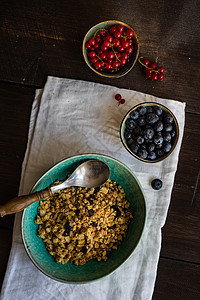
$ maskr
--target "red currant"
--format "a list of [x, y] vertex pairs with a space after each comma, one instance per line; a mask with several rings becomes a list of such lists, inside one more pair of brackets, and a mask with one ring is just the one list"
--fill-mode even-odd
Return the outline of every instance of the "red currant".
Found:
[[118, 101], [122, 99], [122, 98], [121, 94], [116, 94], [115, 97], [116, 100]]
[[161, 80], [165, 79], [164, 78], [164, 74], [163, 73], [159, 73], [158, 75], [158, 79]]
[[107, 54], [107, 58], [109, 59], [113, 59], [114, 57], [114, 52], [112, 51], [108, 51]]
[[148, 73], [150, 72], [146, 73], [146, 79], [150, 79], [152, 75], [152, 73]]
[[97, 69], [101, 68], [101, 64], [98, 60], [94, 65], [95, 68]]
[[127, 54], [131, 54], [133, 51], [133, 46], [128, 46], [125, 50], [125, 51]]
[[128, 54], [124, 52], [124, 54], [123, 52], [121, 56], [126, 60], [128, 59]]
[[120, 104], [124, 104], [125, 103], [125, 99], [121, 99], [120, 102]]
[[110, 42], [107, 40], [105, 40], [103, 44], [103, 46], [104, 46], [108, 48], [110, 47]]
[[91, 47], [92, 46], [88, 43], [86, 43], [85, 46], [86, 49], [90, 49]]
[[144, 59], [141, 60], [141, 61], [144, 65], [149, 66], [150, 63], [149, 60], [144, 58]]
[[157, 68], [157, 64], [155, 62], [151, 62], [149, 65], [149, 68], [156, 69]]
[[110, 33], [113, 34], [115, 34], [113, 33], [117, 30], [117, 26], [112, 26], [110, 29]]
[[104, 44], [101, 46], [101, 50], [105, 52], [106, 51], [108, 50], [108, 46], [107, 48]]
[[119, 53], [120, 52], [124, 52], [124, 47], [120, 46], [118, 48]]
[[92, 58], [91, 61], [92, 63], [96, 63], [98, 59], [95, 57], [96, 58]]
[[121, 36], [121, 32], [117, 31], [116, 30], [114, 34], [115, 38], [120, 38]]
[[158, 70], [160, 73], [164, 73], [165, 70], [164, 67], [163, 68], [162, 66], [158, 68]]
[[116, 60], [115, 59], [112, 63], [112, 67], [114, 68], [118, 68], [119, 66], [119, 62]]
[[106, 41], [107, 40], [111, 43], [113, 41], [113, 37], [110, 35], [106, 37]]
[[98, 43], [102, 40], [101, 39], [100, 37], [96, 37], [95, 40], [96, 43]]
[[132, 38], [134, 34], [135, 33], [131, 30], [129, 28], [126, 32], [126, 35], [130, 38]]
[[120, 63], [123, 67], [126, 63], [126, 59], [122, 58], [120, 59]]
[[107, 30], [103, 29], [99, 32], [100, 34], [101, 35], [105, 35], [106, 31]]
[[146, 72], [145, 70], [145, 73], [152, 74], [152, 69], [145, 68]]
[[121, 44], [120, 39], [114, 39], [113, 41], [113, 45], [116, 47], [120, 46], [120, 42]]
[[[155, 81], [159, 78], [158, 77], [157, 73], [153, 72], [151, 75], [151, 79]], [[147, 72], [147, 74], [148, 74], [148, 73]]]
[[98, 49], [100, 46], [99, 42], [98, 44], [97, 42], [93, 47], [94, 49]]
[[97, 55], [96, 54], [93, 50], [90, 54], [90, 57], [93, 58]]
[[100, 55], [101, 59], [105, 60], [106, 58], [106, 53], [104, 52]]
[[127, 41], [123, 41], [122, 43], [122, 47], [127, 48], [129, 46], [129, 42]]
[[96, 44], [95, 43], [95, 38], [94, 40], [93, 38], [89, 40], [89, 44], [92, 45]]
[[111, 68], [111, 64], [107, 62], [106, 65], [106, 69], [110, 70]]
[[123, 32], [124, 28], [124, 26], [123, 25], [119, 25], [118, 24], [117, 29], [119, 32]]

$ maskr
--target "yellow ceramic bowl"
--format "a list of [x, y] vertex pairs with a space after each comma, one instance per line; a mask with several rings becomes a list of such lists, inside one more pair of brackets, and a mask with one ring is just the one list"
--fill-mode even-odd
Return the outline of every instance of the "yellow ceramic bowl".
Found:
[[[92, 27], [86, 34], [84, 38], [82, 47], [83, 55], [85, 61], [89, 68], [97, 74], [101, 76], [111, 78], [115, 78], [120, 77], [126, 74], [132, 69], [136, 62], [139, 54], [139, 43], [136, 32], [127, 24], [123, 22], [116, 20], [109, 20], [97, 24]], [[129, 63], [128, 63], [119, 70], [113, 73], [109, 73], [109, 71], [105, 69], [101, 72], [93, 67], [89, 59], [88, 60], [87, 50], [85, 46], [86, 43], [92, 38], [93, 38], [96, 32], [101, 29], [108, 29], [112, 26], [116, 26], [114, 25], [123, 25], [126, 29], [130, 29], [134, 32], [134, 36], [132, 37], [133, 45], [134, 49], [132, 53], [129, 55], [130, 59]]]

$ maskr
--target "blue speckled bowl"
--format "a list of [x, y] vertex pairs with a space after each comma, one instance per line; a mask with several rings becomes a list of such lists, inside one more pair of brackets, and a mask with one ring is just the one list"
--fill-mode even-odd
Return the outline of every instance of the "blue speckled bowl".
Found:
[[109, 274], [115, 270], [132, 254], [140, 239], [143, 231], [146, 215], [145, 197], [141, 186], [137, 178], [125, 165], [113, 158], [107, 156], [96, 154], [84, 154], [68, 158], [58, 163], [45, 173], [35, 184], [31, 192], [34, 192], [45, 188], [55, 181], [57, 179], [61, 180], [65, 178], [68, 173], [72, 173], [77, 166], [86, 160], [91, 159], [97, 159], [107, 163], [111, 171], [110, 179], [115, 181], [122, 186], [126, 193], [126, 198], [130, 203], [130, 207], [133, 213], [133, 219], [132, 219], [128, 229], [127, 236], [120, 245], [117, 250], [113, 250], [111, 254], [106, 262], [98, 262], [95, 260], [88, 261], [84, 266], [76, 266], [69, 262], [67, 264], [63, 265], [56, 263], [53, 258], [46, 249], [42, 239], [37, 236], [38, 225], [34, 223], [37, 213], [39, 202], [35, 202], [24, 210], [22, 220], [22, 237], [25, 248], [30, 258], [39, 270], [51, 278], [66, 283], [85, 283], [99, 279]]

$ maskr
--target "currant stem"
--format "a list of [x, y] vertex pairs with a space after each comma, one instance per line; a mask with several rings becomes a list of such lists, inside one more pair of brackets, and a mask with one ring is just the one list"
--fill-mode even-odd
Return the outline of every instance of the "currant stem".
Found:
[[94, 33], [93, 38], [95, 38], [98, 32], [103, 30], [107, 31], [109, 31], [103, 28], [101, 28], [99, 29]]
[[120, 61], [119, 58], [118, 58], [116, 53], [112, 45], [112, 49], [116, 58], [116, 60]]
[[141, 59], [144, 57], [140, 57], [138, 60], [140, 64], [146, 68], [151, 70], [156, 73], [159, 73], [159, 69], [157, 70], [156, 70], [152, 68], [150, 68], [141, 62]]
[[103, 62], [104, 66], [105, 64], [105, 63], [96, 53], [96, 57], [102, 62]]

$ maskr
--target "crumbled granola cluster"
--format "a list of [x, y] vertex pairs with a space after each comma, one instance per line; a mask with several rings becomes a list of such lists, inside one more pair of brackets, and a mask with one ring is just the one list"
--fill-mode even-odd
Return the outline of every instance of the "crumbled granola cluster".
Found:
[[[46, 247], [50, 254], [54, 256], [57, 263], [64, 264], [69, 261], [77, 265], [84, 265], [88, 260], [93, 259], [106, 261], [112, 249], [116, 249], [126, 235], [127, 228], [131, 218], [133, 217], [129, 207], [129, 203], [125, 198], [125, 193], [121, 186], [109, 179], [99, 188], [92, 188], [70, 187], [55, 193], [52, 197], [48, 197], [41, 201], [38, 210], [38, 214], [36, 218], [35, 223], [39, 224], [38, 232], [38, 236], [42, 238], [45, 243]], [[61, 181], [57, 181], [52, 185], [57, 185]]]

